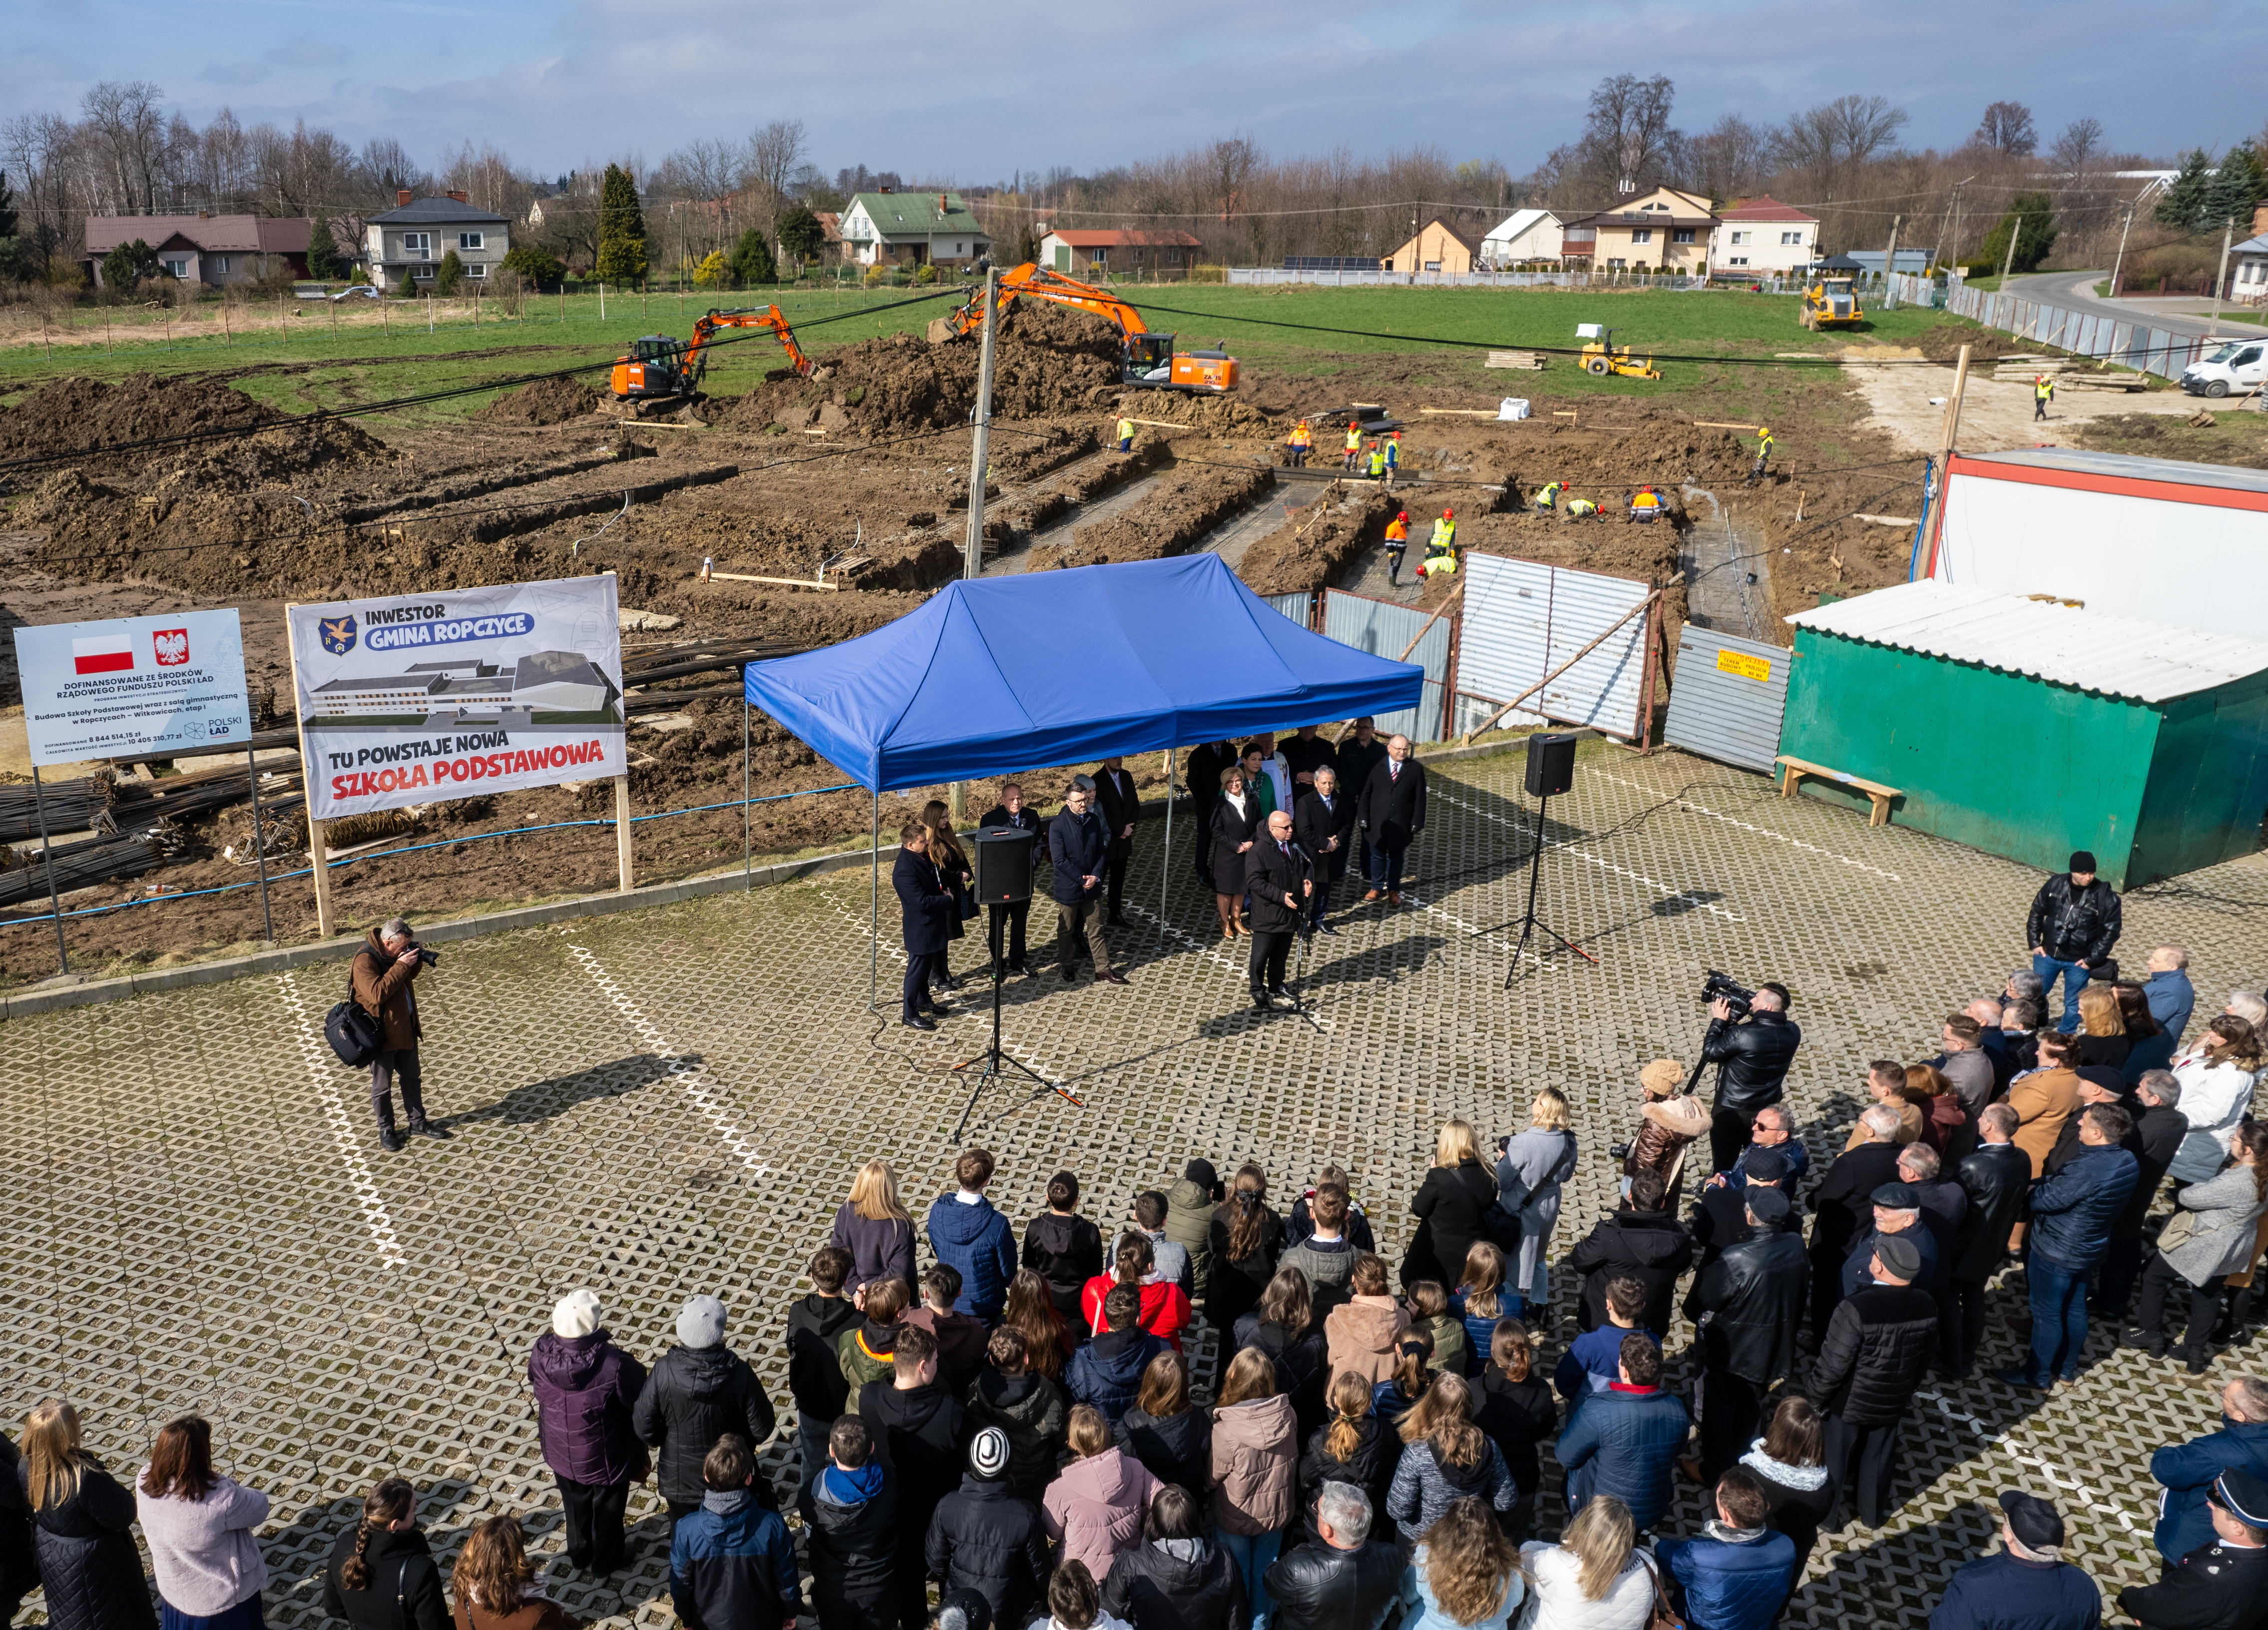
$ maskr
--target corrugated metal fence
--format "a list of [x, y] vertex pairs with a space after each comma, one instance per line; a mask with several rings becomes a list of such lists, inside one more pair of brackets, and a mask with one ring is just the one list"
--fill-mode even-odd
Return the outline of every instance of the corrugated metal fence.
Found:
[[2189, 364], [2206, 351], [2209, 341], [2172, 331], [2028, 300], [2011, 294], [1982, 291], [1966, 287], [1948, 290], [1944, 309], [2022, 339], [2170, 379], [2177, 379]]
[[1322, 633], [1338, 642], [1390, 660], [1403, 660], [1422, 664], [1426, 678], [1419, 707], [1375, 717], [1374, 727], [1381, 738], [1403, 733], [1418, 742], [1444, 739], [1443, 714], [1448, 691], [1454, 628], [1453, 616], [1429, 620], [1428, 613], [1332, 589], [1324, 592]]
[[1473, 728], [1498, 708], [1543, 680], [1603, 633], [1604, 641], [1499, 723], [1506, 726], [1550, 721], [1591, 726], [1608, 733], [1642, 742], [1648, 726], [1655, 611], [1615, 624], [1651, 592], [1645, 582], [1471, 553], [1463, 564], [1468, 576], [1458, 646], [1456, 731]]
[[1768, 774], [1774, 768], [1785, 705], [1791, 652], [1785, 649], [1688, 625], [1681, 631], [1678, 661], [1667, 716], [1665, 742], [1721, 762]]

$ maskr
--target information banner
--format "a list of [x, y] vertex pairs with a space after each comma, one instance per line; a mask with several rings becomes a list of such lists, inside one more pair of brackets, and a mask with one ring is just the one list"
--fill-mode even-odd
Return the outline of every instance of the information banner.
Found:
[[616, 578], [604, 576], [287, 607], [311, 816], [325, 822], [360, 812], [626, 774]]
[[37, 766], [109, 758], [166, 758], [246, 743], [252, 734], [239, 615], [233, 608], [18, 628], [14, 634], [31, 760]]

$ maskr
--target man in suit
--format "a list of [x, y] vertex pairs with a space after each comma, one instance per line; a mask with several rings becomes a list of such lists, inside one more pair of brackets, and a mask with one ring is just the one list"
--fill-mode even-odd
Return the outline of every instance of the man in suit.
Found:
[[1284, 984], [1291, 942], [1313, 890], [1306, 859], [1292, 844], [1292, 818], [1279, 809], [1270, 816], [1266, 832], [1246, 855], [1250, 905], [1251, 947], [1249, 966], [1250, 987], [1255, 1008], [1263, 1011], [1297, 1005]]
[[1107, 863], [1107, 921], [1109, 926], [1129, 927], [1121, 911], [1125, 871], [1131, 853], [1133, 830], [1139, 819], [1139, 798], [1132, 775], [1123, 767], [1123, 757], [1115, 756], [1103, 760], [1096, 781], [1101, 818], [1109, 838]]
[[[1003, 958], [1005, 939], [1005, 972], [1024, 977], [1033, 975], [1027, 960], [1027, 935], [1030, 899], [1012, 903], [988, 905], [990, 953], [996, 960]], [[1043, 880], [1041, 861], [1044, 854], [1044, 824], [1036, 812], [1024, 806], [1021, 786], [1011, 782], [1002, 787], [1001, 802], [987, 812], [979, 824], [983, 828], [1012, 827], [1029, 834], [1033, 843], [1032, 876], [1035, 886]]]
[[1360, 799], [1360, 814], [1369, 831], [1369, 841], [1376, 854], [1376, 863], [1365, 899], [1373, 902], [1383, 894], [1393, 906], [1402, 904], [1401, 884], [1407, 850], [1424, 827], [1425, 814], [1425, 773], [1411, 755], [1411, 744], [1406, 736], [1397, 734], [1388, 741], [1386, 760], [1373, 769]]
[[1074, 945], [1083, 930], [1094, 960], [1096, 982], [1127, 983], [1111, 965], [1103, 928], [1101, 891], [1108, 842], [1101, 820], [1088, 807], [1093, 793], [1092, 779], [1079, 775], [1066, 792], [1064, 810], [1049, 824], [1048, 845], [1052, 864], [1050, 892], [1058, 907], [1057, 951], [1059, 970], [1067, 984], [1079, 976]]
[[902, 1025], [933, 1032], [937, 1027], [932, 1014], [946, 1011], [935, 1004], [929, 990], [932, 972], [943, 957], [955, 904], [927, 854], [928, 833], [918, 822], [908, 822], [902, 831], [902, 848], [893, 864], [893, 886], [901, 901], [903, 939], [908, 965], [902, 994]]
[[1324, 767], [1336, 768], [1336, 753], [1332, 744], [1321, 738], [1319, 724], [1301, 725], [1293, 738], [1279, 745], [1278, 755], [1290, 772], [1292, 786], [1292, 806], [1296, 812], [1297, 804], [1314, 786], [1316, 773]]
[[1336, 930], [1325, 921], [1332, 884], [1344, 877], [1355, 842], [1356, 814], [1353, 799], [1340, 791], [1336, 771], [1326, 763], [1314, 773], [1313, 789], [1302, 795], [1294, 813], [1294, 838], [1307, 856], [1313, 870], [1314, 887], [1308, 914], [1310, 926], [1325, 934], [1336, 936]]
[[1195, 819], [1194, 869], [1208, 893], [1217, 892], [1212, 874], [1211, 833], [1213, 813], [1221, 795], [1220, 775], [1238, 760], [1233, 743], [1225, 740], [1198, 745], [1189, 753], [1186, 767], [1187, 783]]

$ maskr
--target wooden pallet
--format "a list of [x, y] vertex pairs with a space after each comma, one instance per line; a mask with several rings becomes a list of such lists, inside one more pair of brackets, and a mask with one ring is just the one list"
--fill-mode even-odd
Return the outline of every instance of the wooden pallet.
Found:
[[1530, 350], [1493, 350], [1487, 353], [1484, 363], [1485, 368], [1498, 369], [1539, 371], [1545, 367], [1546, 360], [1540, 353]]

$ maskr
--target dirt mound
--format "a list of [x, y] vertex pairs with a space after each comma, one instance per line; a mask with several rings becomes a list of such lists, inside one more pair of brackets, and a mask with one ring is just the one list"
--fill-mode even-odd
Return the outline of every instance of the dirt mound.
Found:
[[478, 422], [489, 424], [538, 427], [559, 424], [595, 411], [601, 396], [597, 388], [567, 378], [550, 378], [499, 396], [474, 415]]
[[[819, 378], [805, 381], [784, 371], [744, 397], [711, 405], [709, 421], [739, 431], [843, 430], [877, 438], [965, 424], [976, 396], [979, 347], [974, 337], [938, 343], [901, 334], [858, 342], [827, 353]], [[999, 418], [1052, 418], [1104, 407], [1120, 376], [1115, 351], [1107, 358], [1089, 349], [1033, 343], [1004, 334], [996, 347], [992, 408]]]
[[228, 430], [247, 430], [281, 422], [285, 416], [236, 390], [209, 382], [136, 374], [113, 384], [73, 376], [43, 384], [0, 416], [0, 459], [87, 455], [151, 439]]
[[[1403, 505], [1400, 497], [1372, 490], [1344, 488], [1331, 490], [1272, 533], [1254, 542], [1244, 554], [1238, 574], [1255, 592], [1265, 595], [1312, 591], [1338, 582], [1349, 564], [1366, 549], [1381, 544], [1387, 521]], [[1422, 532], [1413, 525], [1415, 559], [1423, 557]]]
[[1108, 363], [1117, 364], [1123, 354], [1123, 336], [1116, 323], [1079, 308], [1051, 305], [1042, 301], [1020, 299], [1011, 303], [1002, 313], [999, 339], [1071, 354], [1089, 356]]
[[1122, 398], [1121, 411], [1134, 417], [1167, 421], [1211, 433], [1226, 436], [1272, 436], [1278, 427], [1274, 419], [1250, 403], [1233, 396], [1197, 396], [1173, 391], [1138, 391]]

